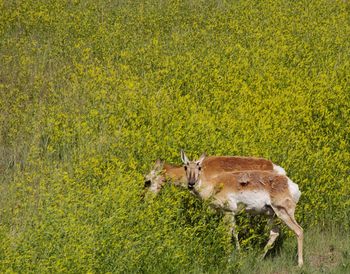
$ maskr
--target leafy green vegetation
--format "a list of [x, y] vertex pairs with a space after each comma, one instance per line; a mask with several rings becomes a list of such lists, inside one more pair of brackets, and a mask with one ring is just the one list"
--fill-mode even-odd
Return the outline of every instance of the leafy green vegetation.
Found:
[[[240, 155], [265, 157], [285, 168], [289, 177], [299, 185], [302, 195], [295, 216], [305, 230], [305, 271], [349, 272], [349, 244], [345, 246], [350, 230], [350, 10], [350, 1], [220, 1], [187, 1], [15, 0], [0, 0], [0, 272], [140, 272], [153, 273], [204, 272], [225, 273], [264, 269], [268, 272], [296, 272], [296, 240], [286, 228], [282, 242], [264, 262], [255, 259], [267, 237], [264, 219], [240, 215], [239, 224], [243, 255], [233, 252], [227, 225], [222, 217], [187, 191], [167, 186], [159, 196], [141, 201], [143, 178], [158, 157], [180, 165], [179, 149], [184, 148], [189, 156], [196, 157], [204, 152], [210, 155]], [[335, 243], [321, 241], [329, 236]], [[318, 257], [322, 263], [314, 263]]]

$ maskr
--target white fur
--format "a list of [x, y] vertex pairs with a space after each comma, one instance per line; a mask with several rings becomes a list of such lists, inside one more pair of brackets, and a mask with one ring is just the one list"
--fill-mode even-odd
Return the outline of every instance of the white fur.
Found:
[[271, 202], [270, 197], [268, 192], [259, 190], [261, 191], [255, 190], [257, 191], [241, 191], [237, 193], [233, 193], [229, 195], [229, 205], [232, 211], [236, 212], [240, 209], [240, 205], [243, 205], [246, 209], [247, 211], [251, 211], [259, 213], [265, 211], [267, 205], [271, 205]]
[[297, 203], [298, 202], [301, 195], [301, 193], [297, 184], [292, 181], [292, 180], [288, 178], [288, 187], [291, 194], [295, 203]]
[[147, 180], [151, 181], [151, 184], [149, 188], [150, 191], [156, 194], [159, 192], [162, 186], [162, 179], [158, 171], [153, 170], [144, 178]]
[[280, 166], [273, 164], [273, 169], [277, 174], [286, 176], [286, 171]]
[[209, 184], [203, 186], [201, 180], [198, 180], [197, 184], [196, 182], [195, 193], [197, 194], [203, 199], [207, 199], [211, 197], [213, 194], [214, 189], [213, 185]]
[[154, 193], [158, 193], [160, 189], [160, 187], [156, 184], [152, 184], [150, 188], [149, 189], [150, 191]]

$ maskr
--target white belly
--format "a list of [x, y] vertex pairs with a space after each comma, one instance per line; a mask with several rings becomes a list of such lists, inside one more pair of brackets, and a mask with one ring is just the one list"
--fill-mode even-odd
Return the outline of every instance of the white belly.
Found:
[[230, 209], [234, 212], [235, 212], [239, 211], [242, 206], [248, 211], [260, 213], [264, 213], [267, 209], [266, 207], [271, 205], [271, 201], [269, 196], [267, 192], [263, 191], [259, 190], [261, 191], [247, 191], [230, 194], [228, 198], [228, 202]]

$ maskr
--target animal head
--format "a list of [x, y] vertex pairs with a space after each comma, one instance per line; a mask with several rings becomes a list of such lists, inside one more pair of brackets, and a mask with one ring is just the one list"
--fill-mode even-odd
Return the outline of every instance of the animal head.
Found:
[[163, 184], [165, 179], [163, 173], [163, 162], [158, 159], [155, 164], [151, 171], [145, 177], [144, 188], [156, 194], [161, 190]]
[[181, 158], [184, 164], [184, 168], [186, 173], [186, 177], [188, 182], [188, 187], [189, 189], [193, 189], [195, 185], [198, 181], [202, 170], [202, 163], [206, 156], [205, 154], [202, 154], [198, 160], [189, 161], [189, 160], [184, 151], [182, 149], [181, 151]]

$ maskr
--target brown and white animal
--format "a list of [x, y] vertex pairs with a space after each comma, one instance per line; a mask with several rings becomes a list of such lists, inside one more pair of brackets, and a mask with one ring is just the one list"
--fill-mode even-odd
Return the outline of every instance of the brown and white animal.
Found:
[[[269, 160], [261, 158], [233, 156], [211, 156], [203, 158], [202, 165], [207, 178], [213, 177], [222, 172], [249, 170], [264, 170], [273, 172], [277, 174], [285, 175], [286, 173], [283, 168], [273, 163]], [[144, 184], [145, 188], [141, 196], [144, 197], [148, 191], [158, 194], [162, 188], [167, 183], [172, 184], [179, 187], [188, 188], [186, 173], [183, 166], [177, 166], [162, 162], [157, 160], [152, 170], [146, 175]], [[226, 218], [229, 218], [232, 224], [231, 229], [232, 236], [234, 237], [237, 249], [240, 249], [239, 244], [238, 235], [235, 229], [235, 220], [232, 214], [226, 214]]]
[[[203, 155], [196, 161], [189, 161], [185, 153], [181, 150], [181, 156], [184, 166], [188, 183], [188, 188], [196, 195], [205, 200], [209, 200], [214, 207], [232, 215], [232, 231], [233, 235], [236, 239], [236, 245], [238, 242], [238, 237], [235, 231], [235, 226], [234, 217], [243, 207], [248, 212], [270, 215], [270, 222], [272, 225], [275, 215], [287, 224], [289, 228], [294, 231], [297, 237], [298, 245], [298, 265], [302, 267], [303, 261], [303, 230], [296, 221], [294, 215], [296, 206], [301, 194], [299, 190], [298, 185], [293, 182], [284, 174], [278, 174], [269, 170], [262, 170], [226, 171], [214, 171], [204, 165], [206, 157]], [[271, 231], [269, 241], [265, 247], [264, 257], [279, 235], [277, 227], [273, 227]]]
[[[202, 165], [206, 172], [207, 177], [215, 176], [219, 173], [228, 171], [251, 170], [267, 170], [279, 174], [286, 174], [283, 168], [274, 164], [269, 160], [261, 158], [232, 156], [210, 156], [203, 159]], [[153, 168], [145, 177], [145, 182], [144, 184], [145, 188], [156, 194], [162, 189], [166, 182], [168, 182], [176, 186], [187, 188], [188, 186], [186, 175], [186, 173], [183, 166], [177, 166], [162, 162], [157, 160]]]

